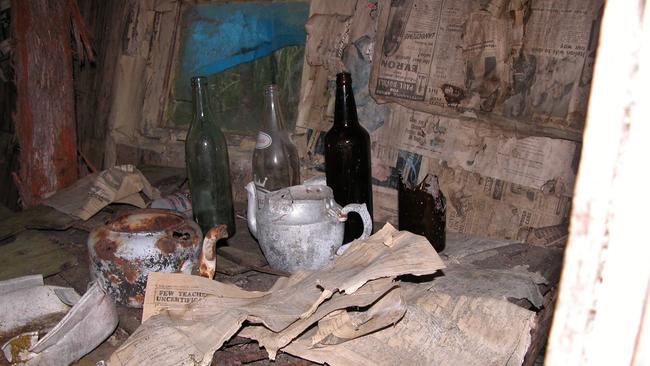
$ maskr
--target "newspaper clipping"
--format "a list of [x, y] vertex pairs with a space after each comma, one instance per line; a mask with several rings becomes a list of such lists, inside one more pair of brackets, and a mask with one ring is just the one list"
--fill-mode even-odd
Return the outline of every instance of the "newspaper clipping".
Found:
[[474, 118], [496, 125], [526, 133], [579, 140], [583, 128], [603, 1], [599, 0], [474, 1], [468, 0], [451, 1], [439, 0], [406, 0], [402, 1], [381, 1], [373, 63], [369, 86], [372, 96], [383, 102], [395, 102], [419, 111]]

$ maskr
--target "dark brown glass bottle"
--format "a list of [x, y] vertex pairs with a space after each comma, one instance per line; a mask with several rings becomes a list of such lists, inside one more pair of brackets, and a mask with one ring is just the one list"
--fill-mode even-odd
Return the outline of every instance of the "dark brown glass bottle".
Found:
[[[372, 197], [370, 143], [369, 133], [361, 126], [358, 120], [355, 101], [352, 89], [351, 75], [347, 73], [338, 73], [336, 81], [334, 124], [325, 136], [325, 164], [327, 185], [332, 188], [336, 202], [342, 206], [352, 203], [365, 203], [371, 216], [373, 212]], [[345, 224], [344, 244], [358, 237], [363, 231], [363, 223], [359, 215], [351, 212]]]

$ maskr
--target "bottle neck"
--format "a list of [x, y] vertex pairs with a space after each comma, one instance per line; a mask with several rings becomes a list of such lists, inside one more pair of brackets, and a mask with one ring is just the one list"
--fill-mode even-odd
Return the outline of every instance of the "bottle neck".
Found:
[[192, 87], [193, 91], [192, 95], [193, 111], [193, 121], [204, 121], [209, 114], [209, 105], [207, 89], [207, 78], [203, 77], [192, 78]]
[[334, 125], [341, 127], [350, 127], [359, 125], [355, 101], [349, 74], [339, 74], [337, 77], [337, 83], [335, 101]]
[[279, 97], [279, 91], [277, 85], [273, 84], [266, 87], [264, 101], [264, 111], [262, 129], [267, 132], [273, 132], [285, 130], [284, 116]]

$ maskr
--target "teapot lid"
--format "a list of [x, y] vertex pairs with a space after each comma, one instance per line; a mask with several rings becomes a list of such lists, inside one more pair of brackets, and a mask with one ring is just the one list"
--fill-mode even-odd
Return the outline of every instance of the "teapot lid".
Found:
[[298, 185], [290, 187], [276, 191], [275, 197], [281, 199], [285, 199], [297, 201], [321, 200], [331, 198], [333, 197], [333, 193], [330, 187], [323, 185]]
[[176, 228], [186, 223], [185, 218], [178, 213], [170, 210], [158, 209], [140, 209], [127, 212], [108, 224], [109, 230], [116, 232], [132, 233], [161, 232], [167, 230]]

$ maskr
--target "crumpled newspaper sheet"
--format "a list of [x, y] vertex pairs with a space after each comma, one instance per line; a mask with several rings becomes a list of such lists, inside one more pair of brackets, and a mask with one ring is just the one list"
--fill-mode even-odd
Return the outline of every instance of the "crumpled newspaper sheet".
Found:
[[[112, 334], [118, 323], [117, 309], [111, 298], [96, 284], [89, 287], [84, 296], [79, 296], [74, 289], [55, 286], [44, 286], [42, 275], [30, 275], [0, 282], [0, 336], [4, 357], [13, 365], [69, 365], [94, 349]], [[42, 337], [41, 330], [47, 333]]]
[[[508, 247], [520, 249], [523, 244], [510, 241], [488, 239], [453, 233], [447, 240], [447, 249], [441, 253], [447, 267], [431, 280], [418, 283], [400, 282], [402, 302], [406, 307], [405, 315], [396, 323], [362, 337], [348, 340], [340, 335], [363, 324], [364, 318], [357, 321], [351, 313], [333, 314], [334, 322], [326, 317], [281, 350], [315, 362], [338, 365], [521, 365], [531, 342], [531, 330], [535, 325], [535, 313], [512, 303], [507, 299], [525, 299], [538, 309], [544, 300], [537, 284], [553, 282], [523, 263], [532, 264], [531, 260], [525, 260], [519, 264], [494, 264], [496, 252], [509, 253]], [[266, 348], [278, 340], [278, 335], [262, 326], [250, 326], [243, 329], [238, 335], [256, 339]], [[549, 259], [553, 254], [551, 250], [536, 248], [539, 256], [537, 260]], [[378, 302], [365, 312], [375, 314]], [[329, 335], [329, 342], [322, 341], [324, 333]], [[491, 263], [481, 266], [482, 260]]]
[[396, 324], [363, 337], [332, 345], [314, 345], [314, 335], [331, 328], [326, 324], [319, 323], [317, 328], [310, 330], [284, 348], [285, 352], [320, 363], [335, 365], [441, 365], [457, 366], [508, 365], [521, 365], [530, 342], [530, 330], [534, 321], [535, 313], [510, 303], [501, 300], [461, 296], [457, 297], [427, 289], [430, 284], [417, 284], [407, 283], [401, 285], [406, 311], [404, 317]]
[[[327, 316], [335, 323], [334, 313], [350, 307], [378, 307], [375, 313], [351, 314], [352, 318], [359, 319], [375, 314], [373, 318], [366, 321], [366, 326], [344, 332], [343, 338], [353, 338], [394, 323], [402, 316], [404, 311], [398, 285], [392, 281], [399, 275], [410, 274], [418, 276], [431, 274], [445, 266], [426, 238], [407, 232], [400, 232], [389, 224], [367, 239], [355, 242], [346, 252], [318, 271], [300, 271], [285, 279], [281, 279], [267, 292], [250, 293], [229, 285], [176, 274], [150, 274], [147, 286], [144, 314], [148, 316], [152, 305], [158, 314], [148, 318], [108, 360], [108, 365], [209, 365], [213, 354], [228, 339], [237, 332], [245, 320], [282, 335], [282, 339], [269, 346], [270, 353], [286, 344], [314, 323]], [[194, 302], [192, 296], [204, 298]], [[324, 333], [322, 339], [333, 339]]]
[[73, 185], [58, 192], [41, 203], [54, 208], [64, 213], [75, 216], [83, 220], [87, 220], [110, 203], [126, 203], [142, 208], [147, 207], [139, 192], [141, 191], [152, 200], [160, 197], [160, 192], [152, 186], [140, 171], [132, 165], [120, 165], [82, 178]]
[[[280, 350], [312, 361], [334, 365], [393, 365], [397, 364], [476, 365], [520, 365], [531, 342], [530, 332], [535, 322], [536, 313], [509, 302], [507, 298], [525, 298], [539, 308], [542, 297], [536, 284], [549, 282], [539, 274], [517, 268], [497, 270], [472, 267], [480, 258], [486, 258], [499, 248], [513, 245], [512, 241], [500, 241], [464, 236], [452, 237], [448, 267], [437, 273], [445, 265], [424, 237], [397, 230], [388, 224], [367, 240], [353, 242], [347, 251], [324, 269], [314, 272], [302, 271], [281, 279], [267, 292], [249, 292], [230, 285], [194, 276], [157, 273], [149, 274], [142, 325], [110, 358], [108, 365], [209, 365], [214, 352], [234, 334], [256, 340], [274, 358]], [[408, 274], [427, 275], [414, 283], [395, 280], [396, 275]]]

